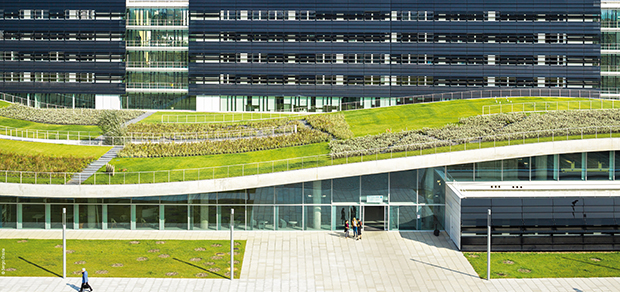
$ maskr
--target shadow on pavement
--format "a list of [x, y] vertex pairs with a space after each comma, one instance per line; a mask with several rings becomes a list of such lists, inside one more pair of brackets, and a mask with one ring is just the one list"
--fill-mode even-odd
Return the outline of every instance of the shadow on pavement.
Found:
[[181, 262], [199, 269], [205, 271], [205, 272], [213, 274], [223, 278], [227, 279], [230, 278], [223, 275], [213, 272], [209, 271], [209, 270], [197, 265], [193, 264], [189, 262], [184, 261], [177, 258], [173, 258], [173, 260], [175, 260]]
[[31, 262], [20, 256], [18, 258], [34, 266], [41, 269], [58, 277], [62, 277], [62, 276], [47, 269], [32, 262]]
[[71, 287], [73, 289], [77, 291], [81, 290], [79, 289], [81, 288], [77, 286], [72, 284], [67, 283], [66, 285]]
[[411, 259], [412, 261], [423, 264], [438, 268], [461, 274], [467, 276], [472, 277], [477, 279], [481, 279], [480, 278], [478, 275], [466, 273], [461, 271], [455, 270], [438, 265], [429, 263], [414, 259]]

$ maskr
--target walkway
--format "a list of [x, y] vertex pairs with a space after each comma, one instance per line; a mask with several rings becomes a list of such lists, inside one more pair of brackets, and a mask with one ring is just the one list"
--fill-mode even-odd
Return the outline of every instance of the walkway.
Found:
[[[240, 280], [186, 279], [164, 279], [90, 278], [95, 291], [134, 291], [138, 292], [165, 291], [177, 292], [182, 291], [615, 291], [620, 285], [620, 278], [569, 279], [500, 279], [488, 281], [479, 279], [463, 255], [457, 251], [444, 233], [437, 237], [425, 232], [366, 232], [362, 241], [342, 238], [341, 233], [327, 232], [236, 232], [236, 239], [247, 239], [248, 243]], [[169, 231], [70, 231], [66, 234], [72, 239], [229, 239], [229, 232]], [[43, 278], [1, 277], [0, 292], [17, 291], [76, 291], [80, 278]], [[60, 238], [61, 230], [0, 230], [0, 238]]]
[[97, 160], [93, 162], [87, 167], [79, 173], [75, 173], [72, 178], [67, 184], [72, 185], [79, 185], [85, 181], [101, 168], [111, 161], [113, 159], [117, 157], [118, 152], [124, 148], [124, 146], [115, 146], [103, 155]]

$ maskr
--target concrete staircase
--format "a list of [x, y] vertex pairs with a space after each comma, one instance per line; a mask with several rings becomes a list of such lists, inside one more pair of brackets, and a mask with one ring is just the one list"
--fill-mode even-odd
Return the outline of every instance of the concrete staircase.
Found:
[[85, 181], [106, 164], [110, 162], [114, 158], [116, 158], [119, 151], [123, 149], [124, 146], [115, 146], [97, 160], [92, 163], [80, 173], [76, 173], [69, 182], [66, 183], [69, 185], [79, 185]]

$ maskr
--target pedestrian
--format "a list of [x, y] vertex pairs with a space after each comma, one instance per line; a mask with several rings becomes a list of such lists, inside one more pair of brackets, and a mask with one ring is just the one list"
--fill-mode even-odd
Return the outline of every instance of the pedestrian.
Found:
[[357, 235], [357, 240], [361, 240], [362, 236], [362, 230], [363, 224], [362, 226], [362, 221], [359, 221], [358, 224], [357, 232], [358, 236]]
[[347, 220], [345, 220], [345, 224], [344, 229], [345, 237], [348, 238], [349, 236], [349, 221]]
[[358, 229], [357, 225], [358, 227], [358, 222], [356, 218], [354, 216], [352, 221], [353, 233], [353, 238], [356, 238], [357, 236]]
[[85, 268], [82, 268], [82, 284], [80, 290], [80, 292], [85, 291], [83, 290], [87, 288], [91, 291], [93, 291], [93, 288], [89, 285], [88, 280], [88, 273]]

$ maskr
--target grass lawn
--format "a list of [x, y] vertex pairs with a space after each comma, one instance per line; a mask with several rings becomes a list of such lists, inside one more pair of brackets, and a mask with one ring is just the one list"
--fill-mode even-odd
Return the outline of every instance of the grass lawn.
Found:
[[164, 122], [182, 122], [193, 123], [197, 122], [206, 123], [229, 122], [250, 121], [248, 120], [264, 119], [277, 118], [293, 116], [302, 116], [305, 114], [287, 113], [255, 113], [251, 112], [227, 113], [190, 112], [181, 112], [159, 111], [139, 122], [140, 123], [162, 123], [162, 117]]
[[[81, 269], [86, 268], [89, 273], [89, 278], [106, 277], [161, 278], [229, 278], [230, 262], [230, 241], [222, 240], [166, 240], [162, 241], [148, 240], [131, 241], [127, 240], [67, 240], [67, 277], [81, 277]], [[0, 246], [5, 257], [4, 262], [4, 276], [62, 277], [62, 240], [36, 240], [0, 239]], [[246, 240], [235, 241], [236, 254], [235, 258], [235, 278], [239, 278], [243, 260]], [[96, 287], [96, 280], [89, 281]]]
[[10, 105], [12, 104], [4, 101], [1, 101], [0, 99], [0, 108], [6, 107]]
[[[38, 123], [24, 120], [20, 120], [3, 117], [0, 117], [0, 134], [14, 136], [47, 139], [67, 139], [67, 135], [69, 135], [71, 139], [77, 139], [78, 135], [77, 131], [80, 131], [80, 139], [88, 138], [89, 136], [93, 138], [97, 137], [101, 135], [101, 131], [98, 126], [78, 125], [59, 125]], [[11, 131], [4, 127], [23, 129], [34, 130], [27, 133], [23, 131], [16, 132], [15, 130]], [[43, 131], [38, 133], [35, 130]], [[51, 131], [48, 133], [44, 131]]]
[[[482, 115], [482, 107], [485, 105], [497, 105], [496, 99], [471, 99], [467, 100], [460, 100], [440, 102], [415, 104], [362, 110], [343, 111], [345, 118], [349, 125], [355, 136], [375, 135], [376, 134], [385, 133], [386, 129], [390, 129], [394, 132], [405, 130], [419, 129], [425, 127], [438, 128], [450, 123], [456, 123], [460, 118], [479, 115]], [[568, 98], [522, 97], [524, 98], [507, 98], [512, 104], [529, 102], [558, 101], [570, 101], [587, 100], [589, 99]], [[498, 103], [500, 101], [504, 104], [510, 104], [506, 98], [497, 98]]]
[[[562, 278], [585, 277], [616, 277], [620, 276], [620, 253], [616, 252], [586, 252], [582, 253], [560, 252], [493, 252], [491, 255], [491, 278]], [[470, 253], [466, 252], [464, 254], [479, 276], [486, 279], [487, 275], [487, 257], [486, 253]]]
[[46, 143], [28, 142], [6, 140], [0, 139], [0, 149], [5, 152], [10, 152], [27, 155], [34, 155], [39, 154], [44, 156], [61, 157], [66, 157], [70, 156], [77, 157], [100, 157], [112, 148], [111, 146], [85, 146], [67, 145]]

